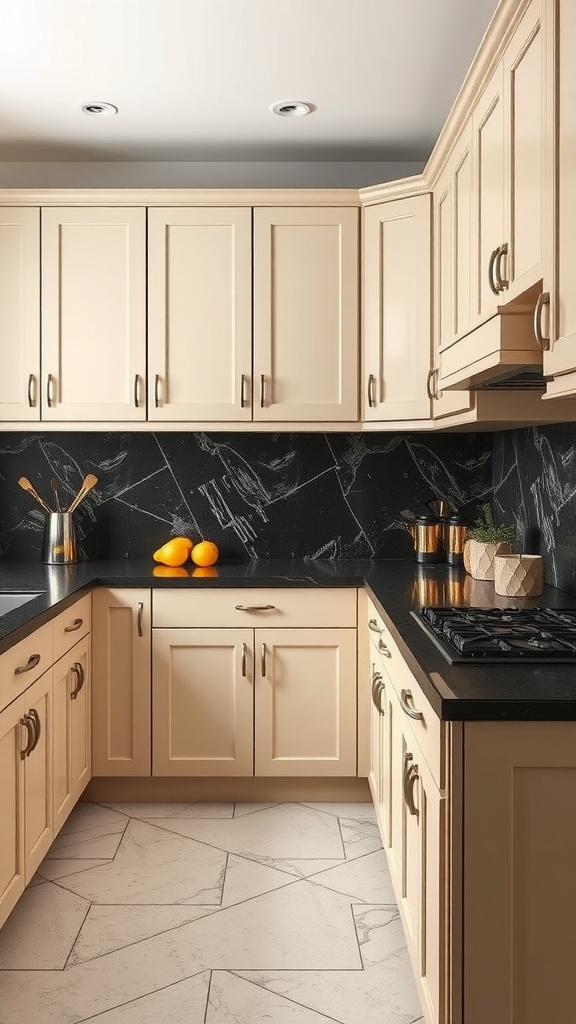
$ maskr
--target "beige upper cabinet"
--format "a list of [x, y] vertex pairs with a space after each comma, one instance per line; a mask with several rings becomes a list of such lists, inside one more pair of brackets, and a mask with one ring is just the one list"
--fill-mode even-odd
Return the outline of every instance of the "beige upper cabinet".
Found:
[[427, 387], [427, 377], [430, 371], [431, 323], [431, 219], [430, 196], [426, 194], [368, 207], [364, 213], [363, 254], [363, 330], [362, 419], [370, 420], [430, 419], [430, 396]]
[[151, 592], [147, 589], [114, 589], [98, 588], [93, 592], [92, 617], [94, 637], [92, 664], [92, 769], [94, 776], [151, 776]]
[[0, 208], [0, 351], [2, 355], [2, 371], [0, 375], [0, 421], [34, 421], [40, 418], [39, 388], [40, 384], [40, 211], [36, 208]]
[[93, 208], [46, 208], [42, 213], [42, 418], [57, 421], [139, 421], [146, 419], [146, 286], [145, 209]]
[[252, 212], [250, 208], [175, 208], [151, 208], [148, 212], [148, 241], [149, 365], [148, 405], [150, 421], [190, 421], [249, 421], [252, 417]]
[[356, 776], [356, 629], [299, 629], [256, 629], [255, 634], [256, 658], [255, 771], [256, 776]]
[[257, 208], [254, 212], [254, 421], [356, 421], [358, 413], [358, 210], [354, 208]]
[[498, 288], [496, 275], [500, 272], [500, 248], [505, 242], [504, 193], [505, 186], [504, 137], [505, 116], [504, 111], [504, 79], [503, 68], [500, 64], [486, 87], [474, 111], [472, 118], [472, 148], [474, 159], [473, 172], [474, 176], [471, 235], [472, 241], [472, 290], [471, 325], [495, 313]]

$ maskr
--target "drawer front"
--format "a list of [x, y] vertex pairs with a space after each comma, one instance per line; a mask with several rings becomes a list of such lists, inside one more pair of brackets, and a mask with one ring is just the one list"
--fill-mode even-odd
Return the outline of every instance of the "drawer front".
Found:
[[54, 631], [54, 662], [60, 658], [83, 637], [90, 631], [91, 621], [91, 596], [88, 594], [55, 618], [53, 623]]
[[16, 698], [47, 670], [51, 666], [53, 659], [53, 640], [52, 621], [38, 629], [28, 637], [0, 656], [0, 711]]
[[190, 592], [179, 590], [153, 590], [153, 626], [171, 628], [264, 627], [357, 627], [357, 589], [287, 588], [254, 588], [230, 589]]
[[384, 668], [386, 675], [396, 694], [403, 717], [409, 725], [416, 741], [420, 746], [425, 759], [437, 785], [443, 789], [445, 783], [444, 774], [444, 757], [446, 730], [446, 724], [437, 716], [407, 664], [404, 660], [383, 618], [369, 602], [368, 615], [371, 649], [371, 658]]

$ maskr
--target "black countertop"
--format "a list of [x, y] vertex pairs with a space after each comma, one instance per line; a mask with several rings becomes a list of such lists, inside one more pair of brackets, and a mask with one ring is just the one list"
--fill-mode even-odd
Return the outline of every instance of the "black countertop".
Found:
[[220, 564], [212, 570], [184, 570], [184, 575], [165, 575], [166, 570], [142, 560], [105, 560], [50, 567], [36, 563], [0, 561], [0, 591], [41, 591], [40, 595], [19, 608], [0, 617], [0, 654], [96, 586], [148, 588], [279, 587], [366, 587], [369, 595], [388, 620], [390, 629], [410, 667], [438, 715], [448, 720], [576, 720], [576, 664], [450, 664], [410, 613], [425, 605], [458, 605], [464, 607], [576, 607], [576, 596], [547, 586], [539, 599], [515, 601], [496, 595], [492, 584], [474, 580], [462, 571], [452, 571], [442, 566], [421, 568], [408, 560], [255, 560], [244, 563]]

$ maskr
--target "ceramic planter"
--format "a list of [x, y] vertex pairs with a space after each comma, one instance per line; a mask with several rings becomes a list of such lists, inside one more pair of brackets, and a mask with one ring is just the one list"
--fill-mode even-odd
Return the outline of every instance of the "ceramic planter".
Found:
[[542, 557], [537, 555], [513, 554], [508, 555], [497, 554], [494, 561], [495, 571], [495, 590], [499, 594], [515, 598], [535, 597], [542, 595], [543, 581], [543, 566]]
[[465, 543], [464, 554], [464, 565], [467, 572], [474, 578], [480, 580], [495, 580], [495, 569], [494, 560], [497, 554], [510, 554], [510, 546], [508, 542], [490, 543], [470, 539]]

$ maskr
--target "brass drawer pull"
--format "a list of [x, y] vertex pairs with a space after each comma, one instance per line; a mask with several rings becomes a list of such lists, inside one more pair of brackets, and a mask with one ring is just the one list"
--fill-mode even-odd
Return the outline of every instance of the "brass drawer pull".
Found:
[[33, 748], [34, 740], [34, 728], [31, 716], [29, 714], [25, 714], [20, 720], [20, 724], [26, 728], [27, 734], [26, 744], [23, 750], [20, 751], [20, 759], [23, 760], [28, 756]]
[[241, 671], [242, 677], [246, 678], [247, 672], [247, 646], [246, 642], [242, 642], [241, 667]]
[[424, 716], [422, 712], [416, 710], [413, 703], [413, 695], [409, 689], [401, 689], [400, 698], [400, 703], [403, 710], [408, 716], [414, 720], [423, 720]]
[[266, 664], [266, 643], [261, 643], [261, 674], [264, 679], [267, 673]]
[[368, 626], [370, 630], [379, 634], [381, 634], [385, 631], [379, 627], [376, 619], [370, 619], [368, 622]]
[[260, 611], [275, 610], [276, 606], [270, 604], [258, 606], [258, 605], [249, 606], [238, 604], [235, 606], [235, 610], [245, 611], [249, 612]]
[[76, 675], [77, 683], [75, 688], [71, 693], [69, 698], [75, 700], [83, 687], [85, 680], [85, 674], [83, 666], [80, 662], [75, 662], [71, 667], [71, 671]]
[[41, 734], [41, 724], [39, 715], [36, 709], [32, 708], [28, 713], [32, 720], [34, 732], [34, 738], [32, 746], [29, 752], [30, 755], [37, 747]]
[[392, 653], [387, 646], [380, 637], [378, 641], [378, 649], [381, 654], [385, 657], [390, 658], [392, 657]]
[[143, 637], [143, 622], [144, 602], [138, 602], [137, 611], [137, 629], [138, 637]]
[[83, 625], [83, 618], [76, 618], [73, 623], [73, 624], [65, 627], [64, 630], [65, 633], [68, 633], [76, 631]]
[[413, 755], [407, 751], [404, 758], [403, 789], [404, 801], [411, 815], [418, 817], [418, 809], [415, 803], [414, 796], [414, 789], [419, 776], [417, 764], [413, 763]]
[[32, 654], [26, 664], [27, 665], [19, 666], [14, 670], [14, 674], [17, 675], [25, 673], [37, 667], [41, 660], [41, 654]]

